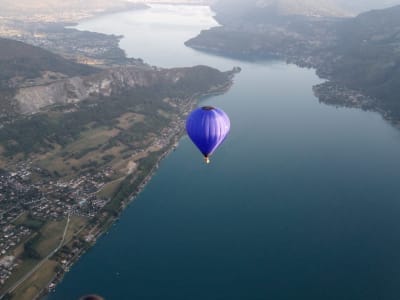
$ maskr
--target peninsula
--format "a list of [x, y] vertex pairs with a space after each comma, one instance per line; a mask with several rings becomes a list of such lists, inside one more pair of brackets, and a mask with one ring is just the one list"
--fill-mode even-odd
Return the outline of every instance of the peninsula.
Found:
[[224, 72], [205, 66], [166, 69], [150, 66], [139, 59], [128, 58], [118, 46], [120, 37], [80, 31], [64, 27], [69, 23], [55, 23], [31, 22], [1, 19], [0, 24], [14, 31], [1, 31], [2, 35], [19, 39], [0, 38], [0, 65], [3, 71], [0, 78], [0, 285], [0, 299], [38, 299], [52, 289], [80, 256], [95, 243], [98, 237], [110, 227], [122, 211], [142, 189], [158, 166], [159, 161], [173, 149], [184, 132], [184, 121], [189, 111], [204, 97], [225, 92], [231, 86], [234, 74], [240, 69]]

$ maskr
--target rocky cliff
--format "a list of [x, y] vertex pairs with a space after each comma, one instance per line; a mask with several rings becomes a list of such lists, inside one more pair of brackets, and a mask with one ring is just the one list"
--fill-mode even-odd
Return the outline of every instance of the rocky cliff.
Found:
[[225, 81], [226, 75], [212, 68], [203, 66], [199, 66], [191, 68], [184, 68], [166, 69], [139, 67], [120, 67], [107, 70], [93, 75], [78, 77], [73, 77], [43, 85], [20, 88], [16, 93], [14, 99], [19, 108], [19, 112], [23, 114], [34, 114], [49, 105], [75, 103], [93, 97], [107, 97], [120, 92], [139, 87], [148, 87], [160, 85], [175, 88], [183, 89], [188, 85], [184, 82], [189, 80], [191, 84], [195, 83], [201, 90], [203, 81], [209, 81], [211, 76], [213, 82], [217, 85]]

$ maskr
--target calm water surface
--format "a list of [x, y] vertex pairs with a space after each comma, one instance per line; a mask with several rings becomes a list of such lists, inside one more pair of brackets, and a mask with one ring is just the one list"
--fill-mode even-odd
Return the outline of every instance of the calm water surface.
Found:
[[235, 79], [235, 84], [227, 94], [203, 101], [223, 108], [231, 117], [232, 132], [229, 138], [214, 156], [211, 165], [205, 166], [200, 155], [187, 138], [183, 138], [178, 149], [162, 162], [159, 170], [142, 194], [123, 214], [120, 221], [74, 266], [48, 300], [73, 300], [84, 294], [97, 292], [107, 299], [158, 300], [230, 300], [234, 299], [309, 300], [383, 300], [400, 299], [400, 133], [375, 114], [351, 109], [339, 109], [320, 104], [311, 92], [312, 85], [321, 82], [313, 71], [276, 61], [253, 63], [240, 62], [196, 52], [183, 46], [183, 42], [202, 30], [216, 25], [209, 8], [188, 6], [154, 6], [149, 10], [115, 14], [94, 19], [80, 24], [78, 29], [125, 35], [120, 44], [129, 56], [142, 58], [150, 64], [167, 67], [206, 64], [225, 70], [237, 65], [244, 69]]

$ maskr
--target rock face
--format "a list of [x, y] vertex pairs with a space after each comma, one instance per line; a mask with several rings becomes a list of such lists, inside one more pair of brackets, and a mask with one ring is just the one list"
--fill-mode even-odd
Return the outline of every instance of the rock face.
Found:
[[184, 87], [184, 81], [194, 76], [198, 76], [199, 87], [201, 87], [201, 81], [210, 76], [215, 76], [215, 83], [218, 84], [218, 78], [221, 73], [217, 70], [203, 66], [198, 66], [191, 68], [186, 68], [164, 69], [141, 67], [122, 67], [110, 69], [97, 74], [81, 77], [74, 77], [52, 83], [45, 85], [27, 87], [19, 89], [14, 97], [14, 101], [18, 104], [20, 113], [25, 114], [34, 114], [44, 107], [55, 104], [65, 104], [78, 102], [89, 98], [102, 96], [107, 97], [125, 90], [140, 87], [146, 87], [160, 85], [169, 85], [172, 87], [182, 85], [180, 88]]

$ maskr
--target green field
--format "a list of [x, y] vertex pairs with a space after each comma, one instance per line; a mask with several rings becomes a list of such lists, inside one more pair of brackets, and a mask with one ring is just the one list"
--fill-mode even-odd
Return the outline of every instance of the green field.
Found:
[[121, 178], [116, 180], [115, 180], [106, 184], [98, 193], [98, 196], [101, 198], [108, 199], [113, 197], [117, 191], [121, 184], [121, 183], [124, 179], [125, 178]]
[[65, 242], [64, 244], [68, 243], [81, 229], [87, 225], [88, 221], [88, 219], [84, 217], [75, 216], [71, 216], [73, 217], [70, 217], [70, 221], [67, 232], [65, 238]]
[[50, 221], [46, 223], [40, 231], [40, 238], [35, 242], [34, 247], [38, 254], [43, 258], [52, 252], [58, 246], [61, 241], [67, 221], [63, 220], [61, 221]]
[[11, 276], [5, 283], [0, 290], [1, 294], [7, 290], [14, 285], [17, 281], [34, 268], [39, 262], [39, 260], [29, 259], [27, 259], [22, 261], [22, 262], [12, 274]]
[[55, 275], [55, 269], [58, 263], [54, 261], [47, 261], [35, 272], [23, 283], [16, 289], [12, 295], [12, 300], [30, 300], [34, 299], [43, 289], [47, 287], [50, 281]]

